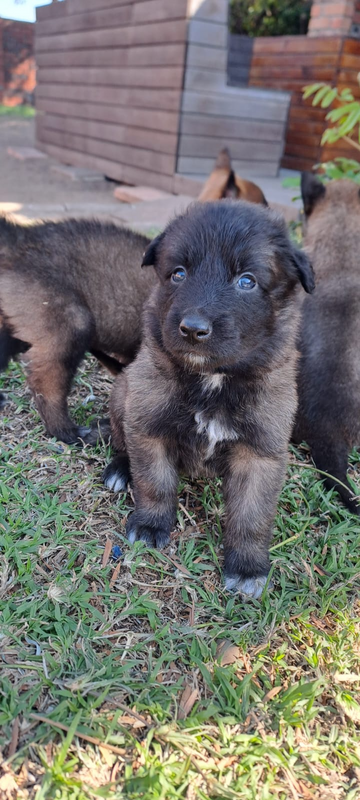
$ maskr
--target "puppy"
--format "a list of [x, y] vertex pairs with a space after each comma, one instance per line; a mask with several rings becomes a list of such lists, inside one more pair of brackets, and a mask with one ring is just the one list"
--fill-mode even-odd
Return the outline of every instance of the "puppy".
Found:
[[296, 290], [299, 281], [309, 293], [314, 287], [312, 268], [306, 255], [292, 245], [284, 222], [275, 213], [245, 202], [222, 201], [192, 207], [173, 221], [147, 248], [142, 264], [147, 268], [154, 266], [159, 280], [146, 307], [143, 340], [138, 356], [115, 383], [110, 410], [114, 446], [119, 452], [105, 472], [105, 484], [113, 490], [125, 489], [129, 476], [128, 452], [136, 509], [127, 521], [127, 533], [131, 542], [140, 539], [158, 547], [166, 546], [176, 518], [178, 471], [207, 476], [222, 475], [226, 509], [224, 552], [226, 587], [259, 598], [268, 576], [271, 529], [287, 463], [287, 451], [296, 405], [296, 341], [298, 325]]
[[268, 204], [260, 188], [252, 182], [236, 176], [232, 168], [229, 150], [224, 147], [219, 153], [214, 169], [204, 185], [198, 198], [198, 202], [204, 202], [213, 201], [224, 198], [242, 199], [267, 206]]
[[143, 276], [138, 268], [149, 240], [127, 229], [95, 221], [75, 220], [43, 223], [25, 227], [0, 217], [0, 369], [6, 369], [9, 359], [23, 352], [26, 363], [28, 382], [48, 434], [69, 444], [80, 440], [93, 441], [95, 433], [79, 427], [68, 417], [67, 399], [73, 377], [87, 349], [115, 374], [134, 357], [140, 344], [142, 306], [156, 280], [153, 269]]
[[293, 438], [298, 443], [305, 440], [309, 444], [316, 467], [334, 477], [324, 479], [327, 488], [336, 488], [346, 506], [356, 514], [360, 514], [360, 507], [347, 478], [348, 456], [350, 448], [360, 444], [360, 275], [359, 264], [360, 242], [360, 205], [359, 186], [348, 180], [332, 181], [325, 186], [317, 177], [309, 173], [302, 173], [301, 187], [306, 220], [305, 246], [314, 266], [317, 288], [314, 296], [304, 300], [300, 339], [301, 356], [298, 379], [299, 404]]

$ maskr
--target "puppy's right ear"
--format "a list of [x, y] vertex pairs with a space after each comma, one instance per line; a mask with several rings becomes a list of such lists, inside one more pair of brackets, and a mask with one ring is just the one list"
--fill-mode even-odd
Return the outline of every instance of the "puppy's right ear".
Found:
[[317, 176], [309, 172], [303, 172], [301, 175], [301, 191], [305, 214], [307, 217], [311, 214], [315, 205], [326, 193], [326, 189], [324, 185]]
[[150, 266], [156, 266], [158, 259], [158, 254], [159, 246], [165, 234], [161, 233], [150, 242], [143, 255], [141, 267]]

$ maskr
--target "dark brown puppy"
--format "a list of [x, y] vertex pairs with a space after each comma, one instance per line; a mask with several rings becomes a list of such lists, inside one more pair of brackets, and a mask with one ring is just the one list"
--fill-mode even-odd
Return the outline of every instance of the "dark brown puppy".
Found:
[[203, 187], [198, 198], [198, 202], [207, 202], [225, 198], [239, 199], [261, 204], [267, 206], [268, 204], [262, 190], [253, 182], [241, 178], [235, 174], [232, 168], [230, 154], [228, 148], [223, 148], [219, 153], [213, 170]]
[[304, 300], [301, 330], [301, 355], [298, 380], [299, 404], [293, 439], [297, 442], [305, 441], [309, 444], [316, 467], [335, 477], [324, 480], [328, 488], [335, 487], [348, 508], [360, 515], [360, 509], [347, 478], [348, 456], [350, 448], [360, 444], [360, 272], [359, 265], [360, 243], [360, 205], [359, 186], [350, 181], [343, 180], [330, 182], [325, 186], [316, 176], [305, 172], [302, 176], [302, 193], [306, 218], [305, 245], [314, 266], [317, 286], [315, 295]]
[[6, 369], [10, 358], [22, 352], [27, 366], [28, 381], [48, 434], [68, 443], [83, 439], [91, 442], [95, 436], [86, 429], [77, 427], [68, 415], [67, 398], [73, 377], [86, 351], [90, 351], [113, 372], [117, 372], [135, 356], [140, 343], [142, 306], [156, 280], [154, 270], [142, 275], [139, 268], [144, 250], [150, 240], [129, 230], [95, 221], [77, 220], [43, 223], [25, 227], [0, 218], [0, 370]]
[[179, 469], [194, 475], [222, 475], [226, 505], [225, 564], [226, 587], [258, 598], [269, 570], [268, 548], [277, 501], [286, 469], [288, 445], [296, 406], [296, 340], [298, 324], [296, 288], [300, 280], [307, 292], [313, 290], [313, 274], [308, 258], [289, 241], [285, 223], [274, 213], [246, 202], [223, 201], [195, 206], [169, 224], [164, 233], [151, 243], [142, 262], [147, 267], [154, 264], [159, 280], [146, 309], [142, 346], [136, 359], [125, 371], [123, 380], [116, 380], [111, 405], [113, 440], [119, 454], [105, 471], [105, 483], [114, 490], [124, 489], [130, 476], [125, 451], [129, 454], [136, 508], [126, 524], [130, 541], [141, 539], [159, 547], [167, 543], [176, 518], [176, 500]]

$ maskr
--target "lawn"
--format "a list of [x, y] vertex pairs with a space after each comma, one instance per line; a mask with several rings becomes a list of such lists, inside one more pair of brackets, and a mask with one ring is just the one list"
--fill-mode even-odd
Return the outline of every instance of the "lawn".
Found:
[[35, 108], [29, 105], [25, 105], [7, 106], [0, 103], [0, 116], [30, 117], [34, 117], [36, 114]]
[[[111, 496], [100, 481], [109, 453], [105, 445], [81, 450], [47, 439], [27, 389], [21, 367], [13, 364], [0, 383], [11, 400], [1, 413], [0, 606], [0, 745], [4, 757], [0, 769], [0, 800], [59, 798], [63, 800], [86, 800], [99, 797], [160, 800], [209, 798], [355, 800], [360, 793], [360, 640], [359, 635], [360, 523], [341, 506], [336, 495], [325, 491], [304, 447], [291, 453], [287, 481], [280, 499], [272, 550], [273, 588], [258, 601], [245, 602], [224, 592], [221, 579], [221, 526], [223, 507], [219, 482], [181, 482], [178, 528], [165, 552], [149, 551], [140, 543], [131, 548], [124, 538], [124, 521], [133, 501], [130, 495]], [[89, 358], [78, 376], [71, 399], [74, 415], [83, 423], [106, 414], [111, 378]], [[352, 457], [352, 475], [360, 486], [356, 452]]]

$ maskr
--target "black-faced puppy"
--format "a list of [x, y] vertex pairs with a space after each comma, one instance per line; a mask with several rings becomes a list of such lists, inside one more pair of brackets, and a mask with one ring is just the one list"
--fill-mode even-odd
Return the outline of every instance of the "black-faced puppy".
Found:
[[105, 479], [109, 488], [124, 489], [129, 476], [125, 449], [128, 453], [136, 507], [126, 524], [130, 541], [141, 539], [160, 548], [167, 543], [176, 518], [178, 470], [193, 475], [222, 475], [226, 509], [224, 550], [226, 587], [257, 598], [264, 587], [269, 569], [269, 547], [272, 525], [287, 463], [287, 450], [296, 404], [296, 342], [298, 319], [295, 296], [299, 281], [308, 292], [313, 290], [313, 273], [307, 257], [290, 242], [284, 222], [277, 215], [251, 203], [226, 201], [192, 206], [188, 212], [174, 220], [146, 250], [143, 266], [154, 265], [159, 281], [146, 308], [143, 340], [137, 359], [126, 369], [123, 380], [116, 381], [111, 402], [112, 440], [120, 453], [106, 470]]
[[301, 355], [298, 380], [299, 404], [293, 439], [297, 442], [305, 441], [309, 444], [316, 467], [335, 477], [324, 480], [328, 488], [336, 488], [346, 506], [356, 514], [360, 514], [360, 508], [347, 478], [348, 456], [350, 448], [360, 444], [360, 319], [360, 205], [359, 186], [348, 180], [333, 181], [325, 185], [315, 176], [305, 172], [302, 176], [302, 193], [306, 220], [305, 247], [312, 260], [316, 277], [316, 291], [313, 297], [304, 299], [300, 341]]
[[22, 353], [26, 364], [28, 381], [38, 409], [49, 435], [70, 443], [84, 439], [92, 442], [97, 432], [76, 426], [68, 414], [67, 399], [74, 375], [86, 351], [90, 351], [113, 372], [117, 372], [134, 357], [140, 344], [142, 306], [156, 280], [154, 270], [142, 276], [139, 267], [148, 239], [124, 228], [90, 220], [69, 220], [58, 222], [46, 222], [25, 227], [0, 217], [0, 371], [7, 367], [10, 358]]

